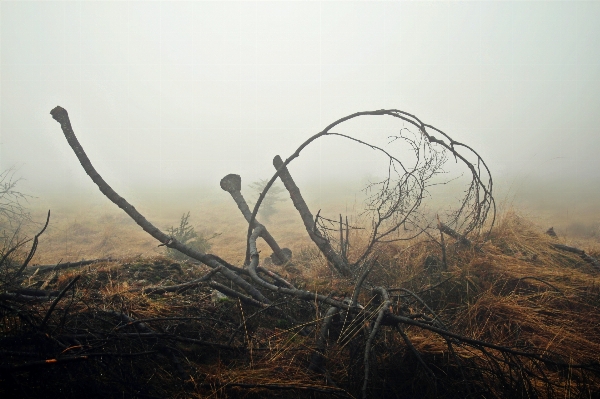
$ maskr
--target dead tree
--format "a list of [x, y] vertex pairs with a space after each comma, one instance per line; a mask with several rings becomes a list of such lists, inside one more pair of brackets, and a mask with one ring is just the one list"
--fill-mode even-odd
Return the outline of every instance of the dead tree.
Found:
[[[306, 141], [285, 161], [276, 156], [274, 163], [277, 170], [264, 189], [250, 215], [239, 193], [236, 177], [231, 185], [225, 178], [222, 187], [231, 193], [248, 221], [247, 258], [243, 268], [230, 264], [217, 256], [193, 250], [159, 230], [107, 184], [94, 168], [75, 136], [66, 110], [57, 106], [50, 113], [61, 125], [64, 135], [86, 172], [108, 198], [127, 213], [138, 225], [164, 245], [177, 250], [211, 267], [212, 271], [201, 279], [173, 288], [179, 291], [212, 279], [221, 278], [230, 286], [211, 280], [208, 285], [251, 306], [286, 317], [291, 323], [297, 323], [277, 306], [277, 301], [319, 303], [326, 311], [310, 368], [315, 371], [327, 373], [326, 356], [328, 335], [338, 313], [345, 326], [351, 326], [351, 332], [363, 331], [361, 344], [362, 352], [360, 365], [362, 372], [361, 394], [365, 398], [370, 396], [369, 384], [376, 359], [373, 352], [383, 329], [398, 334], [418, 359], [435, 385], [435, 376], [404, 330], [409, 327], [429, 331], [445, 340], [465, 383], [484, 364], [488, 368], [481, 373], [498, 376], [509, 389], [536, 397], [536, 382], [551, 384], [541, 366], [550, 366], [570, 372], [575, 369], [598, 370], [598, 364], [573, 364], [543, 349], [531, 348], [513, 348], [475, 339], [451, 330], [417, 293], [401, 288], [414, 302], [410, 308], [391, 301], [388, 288], [368, 284], [367, 277], [373, 265], [370, 261], [358, 276], [358, 265], [370, 256], [379, 243], [406, 238], [396, 236], [399, 229], [407, 229], [413, 237], [438, 227], [420, 208], [422, 201], [446, 159], [451, 156], [464, 165], [470, 173], [471, 180], [457, 210], [448, 214], [444, 224], [459, 237], [481, 232], [488, 217], [495, 218], [495, 207], [492, 195], [492, 180], [487, 166], [473, 149], [452, 139], [444, 133], [409, 114], [398, 110], [385, 110], [355, 113], [333, 123]], [[337, 252], [318, 215], [313, 217], [286, 167], [312, 142], [325, 135], [336, 136], [357, 142], [381, 153], [389, 159], [389, 172], [384, 181], [373, 183], [368, 189], [375, 193], [368, 198], [366, 213], [371, 215], [372, 225], [369, 242], [363, 252], [351, 263], [346, 258], [343, 244]], [[356, 281], [352, 298], [340, 298], [298, 288], [260, 265], [260, 257], [256, 242], [259, 237], [268, 238], [265, 227], [256, 221], [256, 215], [267, 192], [277, 178], [281, 178], [301, 216], [308, 234], [336, 270], [346, 278]], [[391, 140], [410, 144], [416, 155], [411, 165], [407, 165], [386, 150], [332, 130], [336, 126], [355, 117], [385, 115], [397, 118], [417, 130], [416, 135], [402, 131]], [[359, 303], [359, 292], [366, 287], [370, 292], [364, 305]], [[139, 338], [146, 335], [154, 339], [161, 334], [154, 332], [138, 332], [135, 336]], [[303, 320], [299, 328], [317, 324], [318, 319]], [[454, 346], [470, 353], [468, 357], [459, 357]], [[162, 287], [152, 287], [152, 292], [159, 292]], [[194, 339], [184, 338], [189, 342], [201, 342]], [[437, 139], [431, 132], [442, 136]], [[358, 334], [351, 334], [356, 341]]]
[[[473, 232], [479, 234], [490, 217], [489, 230], [494, 225], [496, 208], [492, 192], [493, 183], [490, 171], [480, 155], [470, 147], [453, 139], [435, 127], [425, 124], [413, 115], [397, 110], [380, 110], [360, 112], [341, 118], [307, 140], [299, 146], [293, 154], [284, 161], [277, 155], [273, 162], [277, 171], [267, 183], [252, 212], [248, 228], [248, 240], [252, 232], [254, 220], [262, 202], [271, 186], [278, 177], [282, 180], [303, 222], [309, 236], [336, 270], [343, 276], [351, 276], [369, 256], [377, 245], [381, 243], [412, 239], [437, 227], [438, 223], [434, 221], [434, 215], [427, 215], [421, 206], [424, 199], [429, 196], [428, 188], [448, 182], [438, 180], [443, 172], [444, 163], [451, 157], [465, 166], [471, 178], [457, 209], [451, 210], [442, 224], [462, 237], [461, 242], [468, 242], [466, 236]], [[303, 149], [324, 136], [332, 136], [357, 143], [377, 152], [388, 160], [387, 177], [378, 182], [372, 182], [365, 190], [369, 193], [363, 214], [370, 221], [371, 229], [369, 240], [362, 253], [350, 263], [346, 256], [347, 243], [340, 242], [338, 252], [332, 244], [333, 239], [324, 223], [328, 220], [318, 214], [314, 219], [287, 167], [294, 160], [299, 157]], [[364, 116], [390, 116], [396, 118], [416, 131], [403, 127], [397, 135], [390, 137], [390, 144], [397, 143], [410, 147], [415, 157], [407, 162], [396, 157], [388, 150], [342, 133], [337, 133], [332, 130], [347, 120]], [[248, 242], [246, 264], [250, 255]], [[439, 134], [442, 138], [437, 138], [432, 134]]]

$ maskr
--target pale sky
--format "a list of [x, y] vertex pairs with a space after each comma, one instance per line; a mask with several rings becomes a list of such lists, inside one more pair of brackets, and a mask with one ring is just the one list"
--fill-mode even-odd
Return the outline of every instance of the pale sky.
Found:
[[[600, 2], [557, 1], [389, 2], [281, 2], [0, 1], [0, 55], [1, 59], [0, 116], [0, 168], [18, 165], [24, 188], [38, 195], [74, 192], [92, 186], [49, 112], [58, 104], [68, 110], [74, 130], [98, 171], [124, 196], [137, 187], [209, 186], [217, 188], [220, 178], [229, 173], [241, 174], [245, 184], [273, 174], [272, 156], [288, 157], [304, 140], [338, 118], [359, 111], [393, 108], [409, 112], [478, 150], [496, 176], [519, 174], [531, 179], [600, 181]], [[372, 154], [330, 138], [310, 148], [290, 168], [300, 181], [355, 180], [375, 172]], [[379, 144], [403, 126], [370, 118], [359, 122], [352, 131]]]

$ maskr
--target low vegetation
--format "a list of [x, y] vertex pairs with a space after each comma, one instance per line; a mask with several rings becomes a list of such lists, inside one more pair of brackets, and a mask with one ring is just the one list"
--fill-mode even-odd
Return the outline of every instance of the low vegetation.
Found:
[[[301, 397], [360, 396], [364, 369], [362, 348], [377, 297], [369, 292], [362, 292], [358, 301], [366, 305], [361, 324], [346, 322], [342, 315], [333, 319], [323, 363], [327, 374], [308, 371], [326, 309], [308, 302], [273, 298], [273, 304], [300, 322], [294, 325], [277, 313], [253, 306], [234, 297], [216, 298], [210, 281], [171, 292], [142, 291], [149, 287], [170, 287], [197, 280], [211, 270], [188, 261], [176, 262], [166, 257], [134, 258], [34, 274], [37, 267], [29, 267], [17, 290], [9, 288], [7, 279], [27, 254], [22, 254], [4, 263], [0, 350], [2, 373], [0, 389], [4, 397], [114, 397], [124, 395], [128, 397]], [[448, 328], [472, 339], [490, 342], [519, 351], [543, 354], [555, 364], [535, 359], [521, 360], [524, 375], [515, 375], [499, 351], [487, 348], [488, 358], [461, 344], [451, 346], [436, 333], [409, 326], [402, 331], [410, 340], [412, 347], [400, 336], [383, 331], [373, 346], [370, 395], [377, 397], [513, 397], [518, 379], [529, 383], [527, 389], [541, 397], [594, 397], [600, 394], [600, 332], [596, 321], [600, 319], [600, 281], [597, 270], [576, 255], [551, 248], [555, 240], [513, 212], [505, 215], [481, 250], [463, 248], [450, 241], [446, 252], [448, 268], [442, 267], [440, 246], [426, 239], [381, 247], [369, 278], [369, 284], [389, 287], [393, 309], [405, 308], [413, 313], [435, 314]], [[333, 277], [325, 259], [313, 247], [303, 247], [289, 264], [270, 267], [281, 276], [289, 276], [290, 283], [341, 298], [354, 288], [347, 279]], [[427, 309], [407, 292], [416, 293], [431, 309]], [[49, 296], [36, 296], [43, 289]], [[64, 289], [77, 278], [65, 293]]]
[[[180, 223], [178, 227], [170, 227], [167, 231], [170, 236], [189, 247], [197, 251], [203, 252], [207, 252], [212, 248], [209, 240], [215, 237], [207, 237], [202, 234], [198, 234], [190, 222], [190, 211], [186, 214], [184, 213], [181, 218]], [[180, 261], [192, 258], [172, 248], [167, 248], [166, 253], [167, 257]]]

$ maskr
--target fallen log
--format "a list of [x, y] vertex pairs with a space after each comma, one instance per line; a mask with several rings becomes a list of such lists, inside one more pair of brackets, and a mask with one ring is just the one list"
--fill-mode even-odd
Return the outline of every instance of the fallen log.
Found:
[[112, 262], [117, 262], [119, 259], [113, 259], [109, 257], [107, 258], [102, 258], [90, 260], [82, 260], [77, 262], [73, 262], [61, 263], [45, 265], [31, 266], [25, 269], [25, 272], [30, 274], [37, 273], [41, 273], [78, 267], [85, 266], [97, 263]]
[[552, 244], [552, 247], [568, 252], [574, 253], [578, 255], [585, 261], [589, 263], [595, 267], [600, 268], [600, 261], [599, 261], [595, 258], [589, 255], [583, 250], [565, 245], [561, 244]]

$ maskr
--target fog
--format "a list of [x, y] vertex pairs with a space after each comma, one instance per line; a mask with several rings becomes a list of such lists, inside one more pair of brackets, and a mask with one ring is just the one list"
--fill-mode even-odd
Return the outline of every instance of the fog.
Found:
[[[81, 206], [106, 201], [84, 172], [49, 112], [58, 104], [68, 110], [74, 130], [94, 165], [114, 189], [139, 208], [155, 206], [173, 212], [231, 199], [218, 188], [219, 180], [228, 173], [241, 174], [244, 191], [254, 181], [271, 177], [273, 156], [289, 157], [302, 142], [339, 118], [361, 110], [396, 109], [406, 111], [476, 149], [492, 170], [498, 202], [540, 212], [554, 220], [597, 219], [600, 196], [600, 45], [600, 3], [596, 2], [205, 2], [71, 1], [15, 2], [1, 0], [0, 170], [16, 166], [21, 190], [36, 197], [30, 204], [53, 208], [75, 203]], [[339, 197], [345, 207], [352, 202], [352, 191], [385, 172], [385, 163], [371, 150], [330, 136], [311, 145], [289, 166], [300, 187], [312, 195], [317, 204]], [[406, 126], [390, 118], [363, 117], [338, 129], [381, 146]]]

